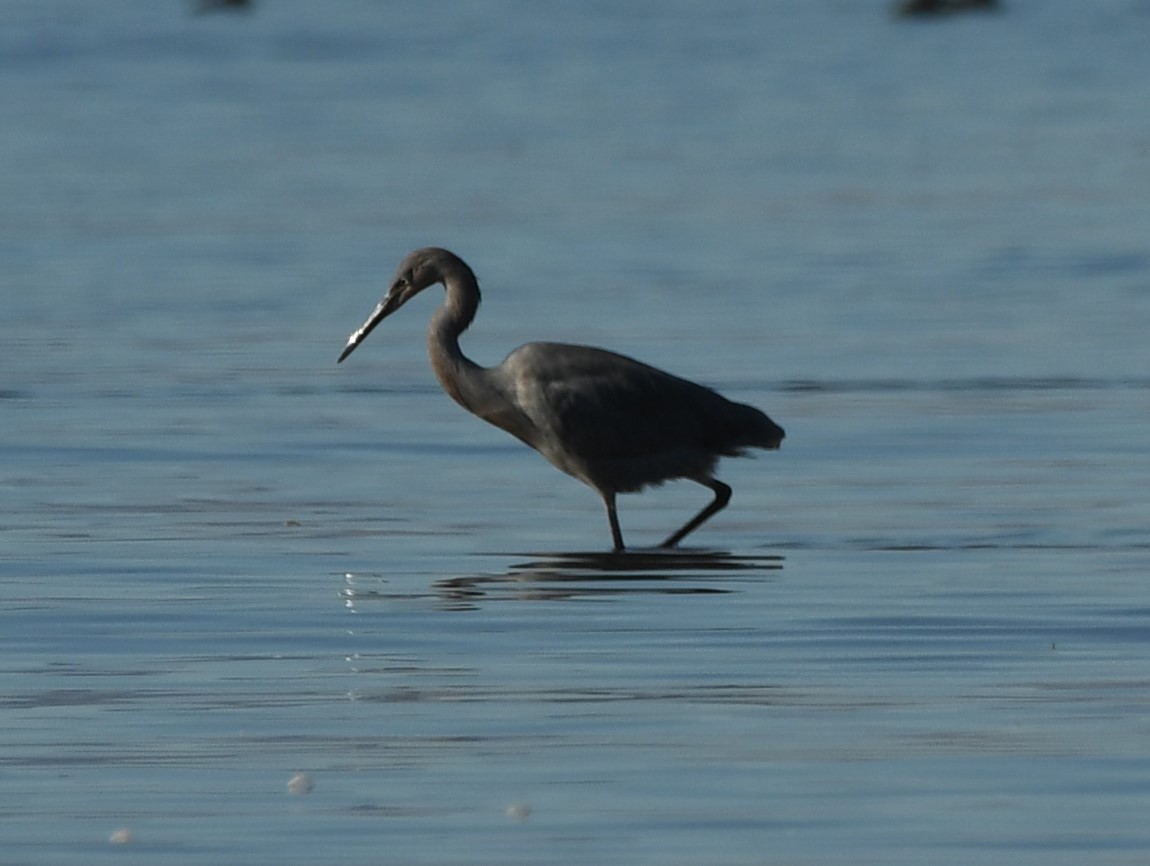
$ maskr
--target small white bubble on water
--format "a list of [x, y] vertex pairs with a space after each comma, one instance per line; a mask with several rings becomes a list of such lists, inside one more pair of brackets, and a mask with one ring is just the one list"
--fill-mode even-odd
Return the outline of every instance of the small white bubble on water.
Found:
[[310, 793], [313, 789], [313, 783], [309, 774], [302, 772], [296, 774], [289, 780], [287, 788], [290, 794], [305, 794]]

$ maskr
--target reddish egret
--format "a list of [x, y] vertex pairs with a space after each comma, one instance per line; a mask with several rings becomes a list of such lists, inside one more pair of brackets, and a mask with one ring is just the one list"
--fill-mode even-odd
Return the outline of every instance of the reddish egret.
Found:
[[554, 466], [597, 490], [605, 505], [615, 550], [625, 548], [616, 510], [616, 495], [679, 478], [691, 479], [713, 491], [715, 499], [661, 544], [669, 549], [728, 504], [732, 488], [712, 477], [719, 457], [742, 455], [747, 447], [778, 449], [785, 431], [755, 407], [731, 402], [712, 390], [612, 352], [592, 347], [545, 342], [528, 343], [514, 350], [500, 365], [484, 369], [463, 355], [457, 340], [473, 321], [482, 296], [471, 268], [453, 253], [436, 247], [411, 252], [400, 264], [388, 292], [361, 327], [352, 333], [338, 360], [342, 362], [379, 323], [428, 286], [443, 283], [447, 300], [432, 318], [427, 339], [431, 365], [444, 390], [461, 406], [540, 452]]

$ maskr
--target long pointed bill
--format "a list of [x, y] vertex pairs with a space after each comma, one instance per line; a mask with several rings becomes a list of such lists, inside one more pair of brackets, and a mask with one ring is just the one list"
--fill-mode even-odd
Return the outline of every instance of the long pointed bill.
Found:
[[379, 323], [402, 304], [397, 292], [389, 292], [385, 298], [379, 303], [364, 323], [349, 336], [347, 344], [337, 359], [337, 363], [341, 362], [352, 353], [357, 346], [364, 340]]

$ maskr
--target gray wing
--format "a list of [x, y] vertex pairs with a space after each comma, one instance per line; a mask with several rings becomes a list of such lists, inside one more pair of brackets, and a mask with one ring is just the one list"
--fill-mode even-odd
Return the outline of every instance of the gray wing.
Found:
[[756, 409], [729, 401], [710, 389], [617, 354], [595, 348], [549, 343], [533, 343], [516, 350], [503, 365], [517, 380], [521, 407], [552, 445], [583, 464], [600, 485], [627, 491], [670, 478], [710, 474], [718, 456], [739, 454], [744, 447], [756, 444], [756, 429], [769, 419]]

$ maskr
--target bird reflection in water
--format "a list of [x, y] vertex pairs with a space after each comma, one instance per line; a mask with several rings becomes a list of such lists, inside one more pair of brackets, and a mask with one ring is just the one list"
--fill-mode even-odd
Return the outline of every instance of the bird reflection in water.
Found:
[[480, 600], [557, 600], [641, 593], [656, 594], [720, 594], [735, 591], [733, 586], [740, 578], [762, 580], [764, 573], [782, 570], [784, 559], [781, 555], [739, 555], [726, 552], [699, 549], [670, 551], [658, 550], [617, 553], [548, 553], [520, 554], [524, 561], [513, 564], [505, 574], [487, 574], [446, 578], [434, 582], [433, 591], [443, 600], [460, 609], [470, 608]]

